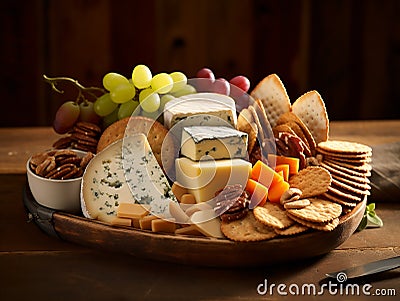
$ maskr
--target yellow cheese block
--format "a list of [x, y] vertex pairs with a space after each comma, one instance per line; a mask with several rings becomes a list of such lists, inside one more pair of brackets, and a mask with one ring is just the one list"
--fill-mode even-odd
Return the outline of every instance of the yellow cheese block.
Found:
[[193, 161], [187, 158], [178, 158], [176, 161], [176, 178], [179, 183], [187, 188], [189, 193], [193, 194], [197, 203], [208, 201], [215, 197], [216, 192], [223, 189], [228, 185], [240, 184], [244, 189], [251, 172], [251, 163], [241, 159], [233, 159], [202, 161]]
[[151, 221], [151, 229], [154, 233], [155, 232], [174, 233], [176, 229], [175, 219], [168, 220], [160, 219], [156, 219]]
[[141, 218], [149, 214], [150, 206], [148, 205], [137, 204], [127, 203], [120, 203], [120, 204], [117, 210], [117, 217], [124, 218]]

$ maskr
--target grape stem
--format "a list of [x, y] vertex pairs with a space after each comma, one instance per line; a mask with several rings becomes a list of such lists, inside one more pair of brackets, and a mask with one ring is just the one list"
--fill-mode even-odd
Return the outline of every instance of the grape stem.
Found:
[[61, 94], [65, 93], [64, 92], [63, 90], [59, 90], [57, 87], [57, 83], [62, 82], [68, 82], [72, 83], [74, 87], [78, 89], [78, 95], [76, 100], [79, 104], [82, 100], [85, 104], [89, 101], [85, 98], [84, 93], [86, 93], [95, 99], [99, 97], [93, 92], [100, 92], [103, 94], [107, 92], [103, 89], [98, 87], [86, 87], [81, 84], [76, 80], [68, 77], [57, 77], [51, 78], [45, 75], [43, 75], [44, 80], [51, 85], [52, 89], [53, 90]]

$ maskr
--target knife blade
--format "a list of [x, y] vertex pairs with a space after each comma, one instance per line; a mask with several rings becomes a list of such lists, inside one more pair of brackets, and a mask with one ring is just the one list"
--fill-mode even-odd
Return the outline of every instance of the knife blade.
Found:
[[360, 277], [377, 273], [394, 269], [400, 267], [400, 256], [390, 258], [371, 262], [358, 266], [342, 270], [325, 274], [328, 277], [337, 279], [339, 282], [343, 282], [348, 279]]

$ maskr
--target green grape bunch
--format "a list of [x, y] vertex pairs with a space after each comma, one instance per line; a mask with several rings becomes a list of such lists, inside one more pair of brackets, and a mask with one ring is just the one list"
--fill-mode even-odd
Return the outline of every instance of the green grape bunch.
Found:
[[45, 81], [52, 85], [53, 90], [63, 94], [56, 86], [58, 82], [68, 82], [74, 85], [78, 91], [77, 99], [68, 101], [62, 104], [57, 111], [54, 119], [53, 126], [54, 130], [60, 134], [68, 133], [78, 121], [85, 121], [101, 125], [105, 128], [118, 120], [131, 116], [133, 114], [151, 117], [155, 119], [161, 116], [166, 103], [174, 98], [189, 94], [196, 93], [196, 89], [188, 83], [186, 75], [179, 71], [168, 73], [163, 72], [153, 75], [150, 69], [146, 65], [140, 64], [134, 67], [130, 79], [116, 72], [110, 72], [104, 75], [102, 79], [103, 88], [93, 87], [85, 87], [76, 80], [66, 77], [60, 77], [50, 78], [44, 75]]
[[130, 79], [116, 72], [110, 72], [103, 76], [103, 85], [107, 92], [94, 102], [94, 109], [95, 113], [103, 118], [103, 122], [105, 127], [118, 120], [131, 116], [132, 114], [150, 117], [156, 119], [161, 116], [166, 103], [174, 98], [196, 92], [195, 88], [187, 84], [187, 78], [185, 74], [179, 71], [168, 73], [163, 72], [153, 75], [149, 67], [140, 63], [134, 67]]

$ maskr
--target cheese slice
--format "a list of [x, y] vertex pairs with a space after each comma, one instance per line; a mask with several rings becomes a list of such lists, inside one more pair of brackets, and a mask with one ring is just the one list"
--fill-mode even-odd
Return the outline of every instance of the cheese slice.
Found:
[[215, 211], [211, 209], [210, 210], [198, 211], [194, 213], [191, 217], [191, 220], [190, 220], [193, 224], [198, 230], [198, 231], [207, 236], [217, 238], [224, 238], [224, 236], [222, 232], [221, 231], [221, 227], [220, 220], [216, 215]]
[[[164, 124], [169, 130], [178, 123], [189, 118], [189, 122], [184, 126], [205, 124], [210, 125], [219, 125], [227, 123], [236, 128], [237, 119], [234, 99], [228, 96], [216, 93], [196, 93], [176, 98], [166, 103], [163, 114], [164, 120]], [[197, 115], [202, 115], [197, 118], [192, 118]]]
[[99, 153], [91, 160], [86, 169], [82, 179], [81, 192], [81, 205], [83, 213], [86, 217], [100, 220], [111, 224], [117, 216], [118, 207], [122, 203], [138, 203], [144, 205], [148, 205], [150, 213], [170, 217], [168, 207], [169, 201], [177, 201], [171, 190], [171, 188], [148, 143], [145, 135], [141, 134], [136, 134], [115, 142]]
[[157, 161], [153, 153], [145, 135], [141, 133], [126, 137], [123, 140], [122, 160], [126, 181], [132, 193], [134, 199], [141, 204], [150, 206], [150, 213], [155, 215], [162, 216], [166, 218], [170, 217], [169, 212], [169, 201], [178, 202], [172, 191], [167, 178]]
[[195, 161], [198, 161], [203, 158], [216, 159], [247, 158], [247, 133], [239, 131], [230, 127], [218, 126], [193, 126], [191, 127], [184, 127], [182, 132], [181, 149], [181, 154]]
[[251, 172], [251, 163], [242, 159], [232, 159], [204, 161], [193, 161], [187, 158], [182, 157], [175, 160], [176, 174], [176, 178], [179, 183], [188, 189], [188, 192], [194, 195], [197, 203], [208, 201], [215, 197], [216, 192], [223, 189], [228, 185], [239, 184], [246, 188], [246, 184]]

